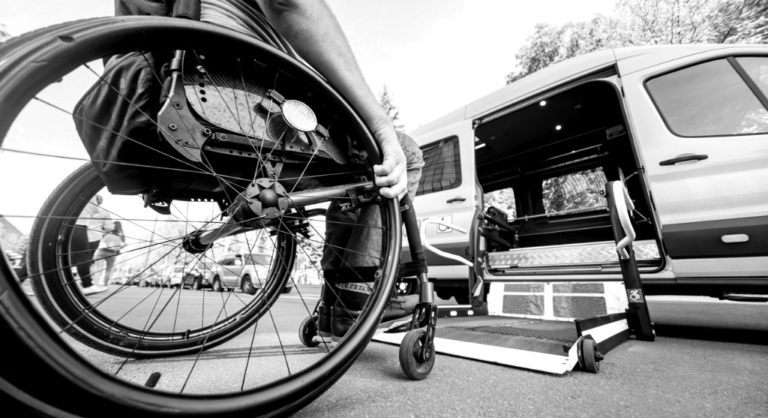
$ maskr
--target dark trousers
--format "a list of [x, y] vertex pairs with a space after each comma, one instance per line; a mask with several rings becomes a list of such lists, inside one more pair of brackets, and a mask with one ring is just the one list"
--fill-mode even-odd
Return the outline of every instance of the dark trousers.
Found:
[[88, 242], [87, 227], [80, 225], [75, 225], [71, 239], [70, 250], [70, 265], [76, 266], [77, 272], [82, 284], [83, 288], [92, 287], [92, 280], [90, 276], [90, 268], [92, 264], [94, 254], [98, 246], [100, 241]]

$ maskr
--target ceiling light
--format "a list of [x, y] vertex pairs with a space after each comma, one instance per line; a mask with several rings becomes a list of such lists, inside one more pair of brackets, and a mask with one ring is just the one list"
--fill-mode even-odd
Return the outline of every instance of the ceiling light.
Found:
[[562, 126], [560, 125], [556, 125], [555, 129], [559, 131], [560, 130], [562, 129]]
[[482, 148], [486, 146], [486, 144], [484, 143], [480, 143], [479, 145], [475, 146], [475, 148], [476, 150]]
[[542, 106], [542, 107], [546, 105], [548, 103], [544, 100], [543, 100], [539, 102], [540, 106]]

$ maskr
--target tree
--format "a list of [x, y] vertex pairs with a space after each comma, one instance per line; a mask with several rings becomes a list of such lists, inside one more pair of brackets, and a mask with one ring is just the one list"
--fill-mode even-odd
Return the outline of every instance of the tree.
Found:
[[617, 0], [617, 16], [606, 17], [599, 15], [589, 21], [565, 24], [561, 27], [539, 24], [516, 54], [519, 69], [505, 76], [507, 84], [560, 61], [590, 52], [619, 47], [665, 44], [706, 43], [768, 43], [768, 3], [763, 0]]
[[11, 37], [11, 36], [7, 30], [5, 25], [4, 24], [0, 24], [0, 42], [2, 42], [6, 40]]
[[515, 54], [520, 69], [506, 76], [506, 80], [508, 84], [536, 71], [563, 60], [587, 53], [610, 48], [625, 46], [624, 35], [624, 26], [619, 19], [598, 15], [589, 21], [573, 23], [569, 22], [560, 27], [543, 24], [537, 24], [534, 33], [527, 38], [526, 44]]
[[384, 85], [382, 93], [380, 95], [379, 100], [382, 106], [389, 117], [393, 123], [396, 130], [400, 131], [404, 131], [404, 125], [399, 123], [399, 115], [400, 111], [393, 103], [393, 96], [389, 92], [386, 85]]
[[759, 44], [768, 42], [768, 3], [763, 0], [746, 0], [744, 1], [727, 1], [720, 4], [717, 13], [719, 20], [715, 21], [712, 28], [715, 34], [716, 43], [734, 43], [738, 42]]

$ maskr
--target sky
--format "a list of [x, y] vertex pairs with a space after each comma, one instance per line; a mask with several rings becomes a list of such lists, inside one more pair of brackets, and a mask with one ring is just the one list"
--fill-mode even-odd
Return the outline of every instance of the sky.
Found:
[[[400, 113], [400, 120], [408, 132], [504, 86], [504, 76], [515, 69], [515, 54], [538, 22], [560, 25], [569, 21], [582, 21], [597, 14], [610, 15], [613, 11], [614, 0], [554, 1], [482, 0], [328, 0], [350, 43], [370, 87], [378, 95], [386, 84]], [[0, 150], [0, 178], [20, 178], [19, 182], [3, 182], [0, 186], [0, 195], [17, 197], [13, 199], [0, 199], [0, 214], [34, 215], [52, 190], [83, 161], [28, 156]], [[69, 116], [52, 109], [33, 101], [18, 118], [2, 147], [73, 157], [88, 158]], [[13, 36], [61, 22], [113, 14], [113, 0], [0, 0], [0, 21]], [[65, 83], [55, 84], [39, 95], [66, 109], [72, 109], [80, 95], [61, 93], [72, 85], [82, 92], [95, 82], [95, 75], [81, 69], [66, 77]], [[106, 206], [125, 207], [137, 204], [126, 197], [113, 197], [105, 202]], [[12, 222], [24, 232], [29, 230], [31, 219], [15, 218]], [[100, 63], [93, 66], [99, 72]]]
[[[378, 95], [386, 84], [400, 112], [400, 119], [407, 130], [412, 130], [491, 92], [504, 87], [504, 76], [515, 69], [515, 54], [537, 23], [560, 24], [588, 19], [596, 14], [612, 15], [615, 0], [381, 0], [328, 0], [348, 39], [371, 88]], [[113, 0], [0, 0], [0, 21], [14, 35], [52, 24], [79, 19], [113, 14]]]

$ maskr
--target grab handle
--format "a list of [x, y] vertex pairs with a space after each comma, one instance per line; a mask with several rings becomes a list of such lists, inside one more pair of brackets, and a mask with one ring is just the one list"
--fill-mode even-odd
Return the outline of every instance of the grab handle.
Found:
[[625, 260], [630, 258], [629, 254], [625, 248], [635, 241], [636, 235], [631, 222], [628, 212], [634, 209], [634, 205], [629, 196], [624, 185], [620, 182], [610, 182], [611, 189], [614, 199], [617, 214], [625, 236], [617, 243], [616, 248], [620, 258]]
[[[454, 254], [451, 254], [440, 250], [430, 245], [426, 236], [426, 228], [428, 224], [434, 224], [439, 225], [467, 234], [467, 230], [448, 223], [430, 218], [422, 219], [420, 231], [422, 243], [424, 248], [439, 256], [453, 260], [472, 268], [474, 268], [474, 263]], [[482, 278], [478, 276], [478, 281], [476, 285], [472, 290], [472, 292], [475, 297], [479, 296], [483, 288], [483, 282]]]
[[703, 160], [708, 158], [708, 155], [704, 154], [683, 154], [674, 158], [662, 161], [658, 164], [661, 166], [667, 166], [674, 165], [681, 162], [694, 161], [698, 161]]

